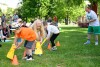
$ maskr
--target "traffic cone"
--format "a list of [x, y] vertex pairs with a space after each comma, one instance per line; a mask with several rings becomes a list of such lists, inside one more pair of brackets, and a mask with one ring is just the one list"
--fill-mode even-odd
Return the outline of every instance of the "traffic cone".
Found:
[[49, 42], [47, 50], [48, 48], [50, 51], [51, 47], [50, 43]]
[[12, 61], [13, 66], [14, 65], [18, 65], [19, 64], [18, 61], [17, 56], [15, 54], [14, 57]]
[[56, 46], [60, 46], [59, 40], [56, 44]]
[[26, 55], [26, 50], [24, 50], [23, 57], [27, 56]]
[[37, 41], [36, 45], [35, 54], [43, 54], [42, 47], [39, 41], [38, 43]]

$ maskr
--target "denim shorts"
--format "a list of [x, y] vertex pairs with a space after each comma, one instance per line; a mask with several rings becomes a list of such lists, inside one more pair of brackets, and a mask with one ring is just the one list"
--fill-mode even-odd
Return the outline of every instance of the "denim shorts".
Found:
[[29, 49], [31, 49], [34, 42], [35, 41], [28, 41], [26, 40], [24, 44], [24, 48], [25, 47]]

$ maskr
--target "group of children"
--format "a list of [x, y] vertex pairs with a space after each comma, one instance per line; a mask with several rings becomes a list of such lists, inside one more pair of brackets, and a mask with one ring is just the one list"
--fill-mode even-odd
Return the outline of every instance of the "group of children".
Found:
[[[26, 57], [25, 55], [24, 59], [29, 60], [33, 60], [32, 51], [33, 51], [34, 53], [35, 49], [36, 42], [40, 42], [40, 45], [43, 41], [43, 39], [47, 39], [46, 40], [51, 42], [52, 46], [51, 50], [57, 50], [56, 46], [55, 45], [54, 40], [56, 39], [60, 32], [59, 31], [58, 27], [57, 27], [53, 25], [48, 25], [47, 22], [44, 22], [38, 19], [36, 20], [35, 20], [33, 24], [29, 27], [24, 27], [22, 26], [16, 29], [15, 31], [15, 35], [14, 44], [16, 44], [18, 39], [21, 38], [21, 42], [17, 45], [16, 49], [18, 49], [23, 43], [24, 42], [25, 52], [26, 50]], [[23, 41], [25, 40], [25, 42]]]

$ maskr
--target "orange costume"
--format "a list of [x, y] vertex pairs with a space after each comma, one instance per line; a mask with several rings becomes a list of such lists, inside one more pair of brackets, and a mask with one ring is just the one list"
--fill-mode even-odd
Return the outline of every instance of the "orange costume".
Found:
[[22, 27], [21, 26], [20, 31], [17, 35], [18, 38], [22, 38], [28, 41], [32, 41], [36, 40], [36, 36], [35, 32], [30, 28]]

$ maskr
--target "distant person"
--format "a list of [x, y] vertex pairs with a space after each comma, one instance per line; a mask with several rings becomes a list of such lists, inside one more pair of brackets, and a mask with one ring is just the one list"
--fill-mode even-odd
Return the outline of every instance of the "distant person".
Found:
[[17, 22], [17, 21], [19, 17], [16, 13], [15, 13], [13, 17], [13, 21], [16, 22]]
[[9, 37], [10, 35], [10, 30], [8, 25], [4, 22], [3, 27], [3, 34], [5, 37]]
[[3, 14], [1, 17], [2, 22], [1, 23], [2, 27], [3, 25], [3, 24], [6, 20], [6, 16]]
[[23, 23], [21, 27], [28, 27], [26, 24], [28, 23], [24, 22]]
[[91, 33], [92, 34], [96, 35], [95, 36], [95, 45], [98, 45], [98, 34], [100, 34], [100, 30], [99, 21], [97, 17], [97, 15], [92, 9], [91, 11], [91, 6], [87, 6], [85, 9], [86, 13], [87, 11], [86, 16], [87, 22], [89, 23], [88, 30], [88, 38], [87, 42], [83, 43], [86, 44], [90, 44]]
[[51, 22], [52, 24], [52, 18], [50, 16], [47, 21], [49, 25]]
[[5, 43], [6, 38], [7, 37], [3, 35], [2, 25], [0, 25], [0, 41], [1, 43], [3, 38], [4, 40]]
[[58, 26], [58, 20], [57, 16], [54, 16], [53, 21], [54, 19], [54, 25], [57, 26]]
[[33, 26], [34, 22], [34, 20], [31, 20], [30, 23], [29, 27]]

